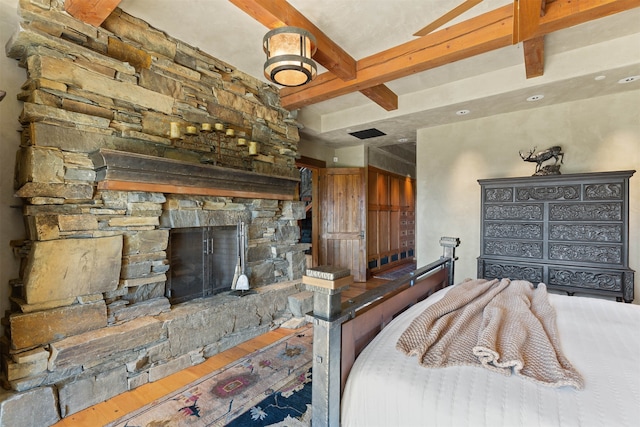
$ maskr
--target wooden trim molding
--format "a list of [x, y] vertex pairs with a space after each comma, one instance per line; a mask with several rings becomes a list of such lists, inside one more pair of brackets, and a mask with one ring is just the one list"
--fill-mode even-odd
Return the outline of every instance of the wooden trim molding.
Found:
[[101, 149], [91, 154], [96, 172], [97, 188], [105, 190], [163, 192], [164, 193], [200, 195], [287, 200], [294, 200], [299, 178], [281, 177], [210, 165], [202, 165], [177, 160], [107, 149]]
[[296, 160], [296, 166], [301, 167], [326, 168], [326, 161], [321, 160], [312, 158], [311, 157], [301, 156], [300, 158]]

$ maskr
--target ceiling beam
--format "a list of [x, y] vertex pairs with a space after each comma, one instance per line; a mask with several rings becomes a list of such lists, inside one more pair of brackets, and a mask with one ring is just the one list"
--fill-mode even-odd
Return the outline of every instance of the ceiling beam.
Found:
[[542, 0], [541, 7], [541, 12], [540, 16], [544, 16], [546, 14], [546, 10], [547, 4], [551, 3], [552, 2], [556, 0]]
[[[514, 0], [520, 4], [520, 15], [519, 38], [523, 43], [525, 65], [527, 78], [543, 76], [544, 70], [544, 35], [554, 31], [627, 10], [640, 6], [640, 0], [618, 1], [595, 1], [583, 2], [577, 6], [570, 1], [542, 0], [540, 3], [539, 16], [536, 12], [535, 7], [531, 7], [528, 1], [522, 0]], [[554, 15], [547, 15], [548, 10], [552, 11]], [[523, 12], [523, 4], [528, 4]], [[532, 2], [537, 6], [538, 0]]]
[[361, 93], [374, 102], [383, 108], [387, 111], [392, 111], [398, 109], [398, 96], [390, 89], [384, 84], [381, 84], [376, 86], [360, 90]]
[[[507, 5], [463, 22], [357, 61], [358, 73], [357, 78], [349, 81], [342, 81], [330, 73], [323, 73], [311, 82], [303, 86], [295, 88], [282, 88], [280, 92], [283, 107], [290, 110], [310, 105], [423, 71], [510, 45], [513, 38], [513, 5]], [[640, 7], [640, 0], [556, 0], [546, 5], [546, 14], [540, 18], [539, 25], [530, 38], [537, 38], [556, 31], [627, 10]]]
[[[285, 0], [228, 0], [233, 4], [270, 29], [286, 26], [293, 26], [305, 29], [314, 35], [316, 39], [317, 52], [312, 56], [314, 60], [341, 79], [346, 81], [355, 79], [357, 75], [356, 60], [352, 57], [296, 9]], [[363, 94], [387, 110], [397, 109], [397, 95], [380, 83], [377, 88], [371, 88]], [[395, 109], [391, 106], [395, 104]]]
[[295, 109], [340, 96], [443, 65], [512, 44], [512, 6], [508, 5], [439, 31], [437, 31], [358, 61], [358, 77], [350, 81], [342, 81], [329, 73], [324, 73], [304, 86], [293, 88], [282, 88], [280, 91], [282, 106], [287, 109]]
[[417, 36], [423, 36], [428, 34], [437, 29], [473, 7], [483, 0], [465, 0], [465, 1], [429, 24], [412, 35]]
[[545, 15], [541, 17], [538, 28], [531, 36], [532, 38], [550, 33], [621, 12], [635, 8], [640, 7], [640, 0], [582, 0], [578, 1], [568, 0], [555, 0], [551, 1], [547, 0], [546, 11]]
[[544, 36], [540, 36], [535, 38], [523, 41], [524, 58], [526, 75], [527, 79], [544, 75]]
[[228, 0], [233, 4], [270, 29], [286, 26], [293, 26], [305, 29], [313, 34], [316, 39], [317, 51], [312, 58], [334, 74], [344, 80], [350, 80], [356, 78], [356, 61], [346, 52], [296, 9], [285, 0]]
[[513, 43], [516, 44], [522, 42], [523, 48], [526, 77], [527, 79], [544, 75], [544, 36], [530, 38], [537, 30], [539, 26], [540, 18], [545, 12], [546, 3], [542, 0], [514, 0], [514, 10]]
[[96, 27], [100, 26], [110, 14], [119, 4], [122, 0], [65, 0], [65, 11], [74, 17]]
[[360, 92], [366, 96], [371, 100], [382, 107], [387, 111], [392, 111], [398, 109], [398, 99], [397, 95], [386, 86], [382, 84], [375, 86], [371, 87], [360, 90]]
[[513, 40], [513, 45], [528, 39], [533, 35], [538, 28], [541, 14], [543, 10], [542, 0], [514, 0], [514, 17]]

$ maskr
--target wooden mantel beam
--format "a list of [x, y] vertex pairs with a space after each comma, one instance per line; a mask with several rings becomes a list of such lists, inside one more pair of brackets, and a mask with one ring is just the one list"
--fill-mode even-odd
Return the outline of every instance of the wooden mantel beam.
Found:
[[[300, 88], [283, 88], [281, 92], [282, 106], [287, 109], [296, 109], [391, 81], [414, 73], [423, 71], [510, 45], [513, 38], [513, 5], [507, 5], [466, 21], [376, 54], [358, 61], [358, 75], [354, 80], [342, 81], [330, 73], [323, 73], [310, 83]], [[640, 0], [556, 0], [552, 2], [547, 1], [545, 15], [540, 18], [538, 27], [530, 36], [531, 40], [559, 30], [635, 8], [640, 6]]]
[[165, 193], [186, 194], [291, 200], [295, 199], [295, 195], [300, 179], [265, 174], [211, 165], [189, 163], [184, 161], [101, 148], [90, 155], [96, 169], [97, 188], [103, 190], [161, 192]]
[[[313, 57], [313, 59], [343, 81], [354, 80], [357, 76], [357, 69], [356, 60], [346, 52], [296, 9], [285, 0], [228, 0], [233, 4], [270, 29], [286, 26], [293, 26], [305, 29], [315, 36], [317, 43], [317, 50]], [[381, 83], [368, 88], [362, 93], [388, 111], [396, 109], [398, 104], [397, 95]]]
[[96, 27], [100, 26], [110, 14], [119, 4], [122, 0], [65, 0], [65, 10], [72, 16]]

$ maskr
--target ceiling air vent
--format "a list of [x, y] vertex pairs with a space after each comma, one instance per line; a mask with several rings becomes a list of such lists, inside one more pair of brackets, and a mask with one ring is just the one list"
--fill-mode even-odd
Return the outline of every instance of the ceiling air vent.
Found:
[[351, 135], [362, 140], [377, 137], [386, 135], [386, 134], [379, 130], [374, 128], [348, 133]]

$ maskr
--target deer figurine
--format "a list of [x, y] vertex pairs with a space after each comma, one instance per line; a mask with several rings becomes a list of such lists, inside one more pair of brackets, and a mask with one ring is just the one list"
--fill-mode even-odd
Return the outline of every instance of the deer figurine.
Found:
[[[543, 175], [560, 174], [558, 162], [563, 163], [563, 158], [564, 154], [560, 146], [553, 146], [545, 150], [537, 152], [535, 152], [536, 146], [528, 153], [519, 152], [520, 156], [524, 161], [536, 163], [536, 169], [534, 175]], [[554, 165], [551, 165], [543, 167], [542, 164], [552, 158], [556, 159]]]

